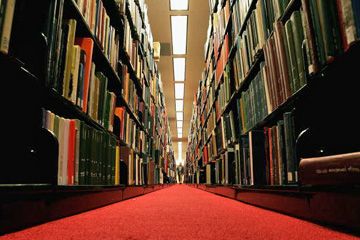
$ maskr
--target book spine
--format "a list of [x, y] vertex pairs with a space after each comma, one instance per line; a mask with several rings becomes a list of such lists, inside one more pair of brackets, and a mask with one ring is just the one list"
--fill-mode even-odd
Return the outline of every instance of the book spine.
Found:
[[2, 4], [6, 5], [3, 19], [2, 28], [0, 32], [1, 33], [0, 37], [0, 52], [7, 54], [9, 52], [9, 48], [11, 37], [11, 33], [13, 22], [15, 8], [16, 0], [7, 0], [6, 2], [2, 3]]

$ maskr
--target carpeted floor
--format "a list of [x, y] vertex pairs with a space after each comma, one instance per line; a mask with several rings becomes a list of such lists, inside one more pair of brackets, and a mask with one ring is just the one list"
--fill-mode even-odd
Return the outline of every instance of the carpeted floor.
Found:
[[78, 240], [107, 239], [115, 240], [120, 239], [237, 239], [251, 240], [256, 239], [297, 240], [334, 239], [338, 240], [345, 239], [360, 239], [354, 236], [349, 235], [291, 217], [248, 205], [184, 185], [175, 185], [175, 186], [101, 208], [41, 225], [0, 237], [0, 240], [15, 239], [29, 240], [70, 239]]

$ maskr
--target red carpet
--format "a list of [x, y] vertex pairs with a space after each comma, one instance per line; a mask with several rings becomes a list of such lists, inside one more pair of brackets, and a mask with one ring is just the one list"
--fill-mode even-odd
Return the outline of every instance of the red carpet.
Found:
[[66, 218], [0, 237], [0, 240], [11, 239], [37, 240], [60, 239], [88, 240], [97, 239], [132, 239], [213, 239], [284, 239], [288, 240], [321, 239], [359, 239], [359, 238], [332, 230], [301, 220], [251, 206], [183, 185], [177, 185], [153, 193]]

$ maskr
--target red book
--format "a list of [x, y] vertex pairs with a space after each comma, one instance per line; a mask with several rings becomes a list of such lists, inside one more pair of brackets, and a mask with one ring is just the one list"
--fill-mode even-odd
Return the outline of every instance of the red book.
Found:
[[340, 154], [335, 155], [319, 157], [305, 158], [301, 159], [299, 167], [299, 177], [301, 184], [306, 185], [333, 185], [356, 184], [360, 184], [360, 152], [356, 152], [352, 153]]
[[118, 134], [119, 138], [124, 140], [124, 128], [125, 122], [124, 124], [125, 117], [124, 113], [125, 111], [124, 107], [117, 107], [115, 110], [115, 114], [120, 120], [120, 131], [121, 132], [117, 133], [114, 134]]
[[75, 151], [76, 137], [76, 133], [75, 120], [71, 119], [70, 121], [69, 119], [69, 130], [68, 149], [68, 154], [67, 173], [68, 171], [67, 178], [68, 176], [67, 183], [69, 185], [73, 185], [74, 183], [74, 178], [75, 158]]

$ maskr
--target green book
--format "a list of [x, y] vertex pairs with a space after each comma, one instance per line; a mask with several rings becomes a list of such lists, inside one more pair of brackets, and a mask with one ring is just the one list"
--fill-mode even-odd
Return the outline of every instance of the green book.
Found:
[[319, 67], [323, 66], [326, 62], [325, 53], [325, 48], [323, 42], [323, 34], [321, 30], [319, 11], [317, 0], [309, 0], [311, 16], [313, 29], [314, 29], [314, 35], [316, 48], [316, 52], [318, 56]]
[[294, 45], [296, 57], [296, 64], [299, 77], [299, 87], [305, 86], [306, 82], [306, 77], [305, 68], [304, 57], [302, 49], [302, 44], [304, 40], [303, 26], [302, 25], [301, 15], [300, 11], [294, 11], [294, 12], [291, 16], [290, 20], [292, 23], [293, 37], [294, 41]]
[[297, 63], [295, 47], [294, 39], [293, 34], [293, 30], [292, 21], [290, 20], [285, 23], [285, 31], [286, 39], [287, 45], [286, 43], [287, 48], [286, 49], [289, 61], [289, 80], [291, 92], [292, 94], [298, 90], [299, 88], [299, 76], [297, 68]]
[[338, 53], [338, 48], [337, 44], [340, 42], [339, 33], [337, 33], [339, 30], [338, 25], [336, 29], [336, 24], [338, 21], [336, 11], [336, 0], [316, 0], [318, 9], [319, 18], [320, 26], [319, 31], [321, 31], [325, 57], [325, 61], [328, 62], [332, 60]]

